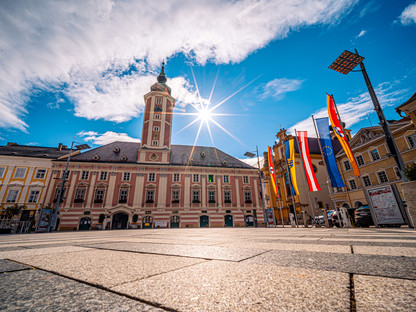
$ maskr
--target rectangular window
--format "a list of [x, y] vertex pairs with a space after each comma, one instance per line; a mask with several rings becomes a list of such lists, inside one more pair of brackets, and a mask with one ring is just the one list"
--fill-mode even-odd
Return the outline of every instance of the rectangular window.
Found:
[[400, 179], [402, 178], [399, 170], [398, 167], [394, 167], [394, 170], [397, 178]]
[[409, 146], [412, 148], [416, 147], [416, 134], [415, 134], [408, 136], [407, 139], [409, 143]]
[[179, 182], [180, 180], [180, 174], [176, 173], [174, 174], [173, 175], [173, 182]]
[[379, 160], [380, 158], [380, 156], [377, 149], [370, 151], [371, 156], [373, 161]]
[[5, 171], [5, 167], [0, 167], [0, 178], [3, 178]]
[[225, 183], [229, 183], [229, 176], [228, 175], [224, 175], [223, 178], [223, 182]]
[[127, 203], [128, 195], [128, 189], [120, 189], [119, 198], [119, 203]]
[[148, 181], [151, 182], [155, 182], [155, 173], [149, 173], [148, 176]]
[[161, 115], [159, 114], [155, 114], [154, 117], [156, 119], [161, 119]]
[[9, 203], [13, 203], [17, 201], [18, 191], [19, 190], [10, 190], [8, 195], [7, 198], [6, 202]]
[[159, 126], [154, 126], [153, 129], [154, 132], [159, 132], [160, 129]]
[[[56, 190], [54, 200], [54, 202], [57, 202], [60, 192], [60, 188], [59, 186]], [[63, 202], [65, 193], [66, 192], [66, 188], [64, 187], [61, 198], [60, 202]]]
[[362, 155], [360, 155], [356, 157], [356, 159], [358, 166], [360, 166], [364, 165], [364, 160]]
[[31, 203], [35, 203], [39, 200], [38, 199], [40, 192], [38, 191], [31, 191], [29, 197], [28, 202]]
[[193, 202], [195, 203], [199, 203], [200, 201], [200, 192], [198, 191], [193, 191]]
[[179, 190], [172, 190], [172, 202], [177, 203], [179, 203]]
[[246, 203], [250, 203], [252, 202], [251, 197], [251, 192], [247, 191], [245, 191], [244, 194], [245, 201]]
[[24, 168], [17, 168], [15, 172], [14, 178], [23, 178], [25, 177], [26, 169]]
[[357, 189], [357, 186], [355, 180], [350, 180], [349, 182], [351, 190], [353, 190]]
[[68, 180], [69, 178], [70, 172], [68, 169], [67, 171], [63, 171], [63, 174], [65, 174], [65, 180]]
[[214, 175], [208, 175], [208, 183], [214, 183]]
[[82, 171], [81, 178], [81, 180], [88, 180], [89, 176], [89, 171]]
[[208, 198], [210, 203], [215, 203], [215, 191], [208, 191]]
[[107, 180], [107, 172], [103, 171], [100, 173], [100, 180]]
[[346, 171], [351, 170], [351, 166], [349, 161], [348, 160], [343, 162], [344, 166], [344, 167]]
[[318, 208], [323, 208], [324, 206], [323, 207], [323, 202], [322, 201], [318, 201]]
[[363, 176], [362, 178], [364, 182], [364, 185], [367, 187], [372, 185], [369, 176]]
[[44, 179], [46, 174], [46, 169], [38, 169], [36, 173], [35, 179]]
[[152, 146], [158, 146], [159, 144], [158, 145], [158, 140], [153, 140], [152, 142]]
[[193, 182], [199, 182], [199, 175], [197, 174], [193, 174]]
[[103, 189], [96, 189], [94, 200], [94, 202], [98, 203], [102, 203], [104, 198], [105, 190]]
[[231, 203], [231, 195], [230, 191], [224, 191], [224, 203]]
[[249, 183], [249, 179], [248, 176], [243, 176], [243, 183], [247, 183], [245, 184]]
[[160, 97], [156, 97], [156, 104], [158, 105], [162, 104], [162, 98]]
[[154, 201], [154, 190], [147, 190], [146, 195], [146, 202], [149, 203], [153, 203]]
[[378, 178], [379, 176], [380, 183], [384, 183], [388, 182], [388, 178], [385, 171], [379, 171], [381, 172], [377, 172]]
[[123, 181], [130, 181], [130, 173], [128, 172], [124, 172], [123, 175]]
[[80, 188], [76, 190], [75, 199], [82, 200], [84, 199], [86, 189], [84, 188]]

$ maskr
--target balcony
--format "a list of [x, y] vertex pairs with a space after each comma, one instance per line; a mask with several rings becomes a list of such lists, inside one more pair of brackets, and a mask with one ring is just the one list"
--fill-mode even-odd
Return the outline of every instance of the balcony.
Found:
[[200, 203], [200, 200], [193, 200], [192, 203]]
[[82, 198], [75, 198], [74, 201], [74, 203], [83, 203], [84, 201], [84, 199]]
[[214, 200], [209, 200], [208, 203], [216, 203], [216, 201]]
[[224, 203], [229, 204], [231, 204], [231, 200], [224, 200]]

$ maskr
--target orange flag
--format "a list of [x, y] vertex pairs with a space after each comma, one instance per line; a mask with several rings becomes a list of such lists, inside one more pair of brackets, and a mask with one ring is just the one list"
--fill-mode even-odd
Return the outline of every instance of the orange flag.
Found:
[[271, 152], [271, 148], [269, 146], [268, 149], [268, 161], [270, 173], [272, 186], [277, 198], [279, 198], [276, 181], [274, 168], [273, 164], [273, 160]]

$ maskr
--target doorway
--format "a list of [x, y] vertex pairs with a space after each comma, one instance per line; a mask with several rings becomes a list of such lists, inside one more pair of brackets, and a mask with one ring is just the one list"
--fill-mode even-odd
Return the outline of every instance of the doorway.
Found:
[[153, 218], [151, 216], [147, 216], [143, 218], [143, 223], [142, 221], [143, 225], [142, 228], [144, 229], [148, 229], [150, 228], [151, 230], [153, 222]]
[[180, 226], [180, 217], [178, 216], [171, 216], [170, 221], [170, 228], [179, 228]]
[[112, 229], [126, 229], [127, 227], [128, 219], [128, 215], [125, 213], [121, 212], [114, 215], [112, 221]]
[[200, 227], [209, 227], [209, 217], [207, 216], [200, 216]]
[[231, 215], [225, 215], [224, 218], [224, 223], [226, 227], [233, 227], [233, 216]]
[[253, 227], [254, 225], [254, 217], [251, 215], [246, 215], [245, 218], [245, 222], [247, 227]]
[[79, 230], [89, 230], [91, 226], [91, 218], [85, 217], [84, 217], [80, 219], [79, 228]]

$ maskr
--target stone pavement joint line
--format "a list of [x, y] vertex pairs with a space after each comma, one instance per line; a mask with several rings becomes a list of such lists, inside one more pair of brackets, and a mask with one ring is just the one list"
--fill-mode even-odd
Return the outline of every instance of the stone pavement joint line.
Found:
[[[103, 286], [85, 281], [65, 275], [61, 274], [57, 272], [47, 270], [39, 267], [32, 266], [26, 270], [33, 270], [33, 269], [48, 273], [54, 275], [58, 276], [92, 287], [109, 292], [114, 294], [134, 300], [148, 305], [168, 311], [173, 312], [179, 312], [178, 310], [170, 308], [156, 302], [149, 301], [144, 299], [142, 299], [136, 296], [132, 296], [128, 294], [119, 292]], [[26, 265], [26, 264], [18, 262], [19, 261], [13, 261], [22, 265]]]
[[357, 310], [356, 306], [355, 291], [354, 280], [354, 276], [351, 272], [349, 275], [350, 287], [350, 312], [356, 312]]

